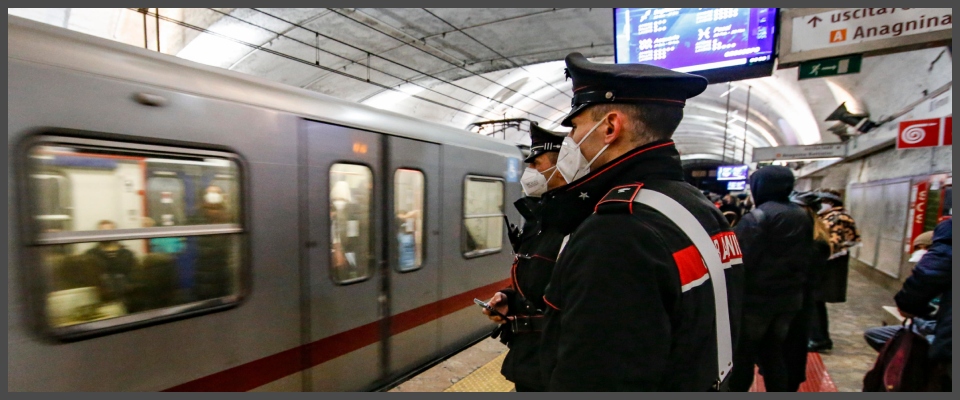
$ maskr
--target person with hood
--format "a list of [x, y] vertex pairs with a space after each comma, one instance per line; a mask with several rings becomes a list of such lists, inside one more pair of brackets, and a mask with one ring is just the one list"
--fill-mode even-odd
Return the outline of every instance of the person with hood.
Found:
[[[907, 318], [918, 316], [935, 319], [934, 337], [931, 344], [928, 355], [931, 365], [929, 376], [929, 391], [952, 391], [952, 217], [940, 223], [935, 227], [932, 244], [916, 265], [912, 272], [894, 298], [900, 313]], [[929, 303], [938, 296], [940, 300], [939, 306], [935, 309]]]
[[829, 321], [827, 313], [826, 303], [842, 303], [846, 301], [847, 280], [849, 271], [849, 256], [848, 249], [860, 242], [860, 236], [853, 218], [844, 207], [839, 191], [832, 189], [822, 189], [819, 193], [822, 204], [819, 214], [829, 228], [831, 236], [831, 246], [834, 253], [830, 257], [819, 283], [815, 312], [810, 323], [810, 342], [807, 349], [812, 352], [820, 352], [832, 350], [833, 345], [829, 332]]
[[[809, 257], [809, 274], [807, 282], [804, 286], [804, 298], [802, 311], [796, 315], [791, 323], [784, 345], [784, 359], [787, 367], [788, 383], [788, 391], [797, 391], [799, 387], [806, 379], [806, 366], [808, 357], [809, 325], [810, 316], [814, 311], [819, 279], [831, 253], [829, 230], [824, 222], [818, 217], [817, 213], [821, 206], [818, 194], [811, 192], [800, 192], [790, 195], [790, 201], [802, 207], [813, 224], [813, 246], [805, 255]], [[761, 364], [761, 374], [764, 369]]]
[[750, 177], [750, 185], [756, 206], [754, 210], [743, 217], [739, 224], [734, 228], [743, 256], [745, 282], [740, 341], [733, 358], [734, 367], [730, 377], [730, 390], [735, 391], [748, 391], [753, 381], [755, 364], [762, 365], [766, 391], [787, 391], [789, 381], [783, 346], [793, 319], [803, 308], [804, 286], [809, 274], [808, 259], [804, 256], [812, 250], [814, 233], [813, 221], [802, 207], [789, 201], [795, 179], [792, 170], [781, 166], [768, 166], [757, 171]]
[[541, 331], [543, 327], [543, 315], [546, 308], [543, 298], [544, 291], [549, 281], [563, 238], [556, 229], [543, 229], [544, 219], [552, 219], [553, 215], [542, 213], [541, 196], [567, 184], [556, 168], [557, 157], [565, 135], [546, 130], [531, 122], [530, 130], [531, 142], [531, 153], [524, 161], [529, 164], [520, 181], [526, 196], [513, 203], [525, 220], [522, 230], [512, 229], [511, 240], [515, 254], [511, 272], [511, 285], [495, 293], [488, 303], [502, 314], [508, 316], [509, 320], [504, 320], [483, 308], [483, 313], [500, 325], [491, 335], [510, 347], [502, 365], [501, 372], [505, 378], [514, 383], [517, 392], [544, 391], [546, 387], [541, 379], [539, 357]]

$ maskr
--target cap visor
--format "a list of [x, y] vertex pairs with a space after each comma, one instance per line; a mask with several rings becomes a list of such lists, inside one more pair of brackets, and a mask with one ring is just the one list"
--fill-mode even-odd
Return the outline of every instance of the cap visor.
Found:
[[567, 127], [572, 127], [571, 120], [574, 117], [585, 108], [590, 104], [584, 103], [585, 104], [580, 104], [576, 106], [567, 114], [561, 122], [561, 125]]

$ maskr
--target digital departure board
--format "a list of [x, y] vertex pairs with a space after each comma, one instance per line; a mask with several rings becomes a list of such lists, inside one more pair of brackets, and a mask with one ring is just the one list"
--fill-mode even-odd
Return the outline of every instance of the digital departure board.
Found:
[[724, 181], [745, 180], [748, 178], [749, 170], [749, 165], [732, 165], [730, 166], [722, 166], [718, 167], [717, 178], [718, 181]]
[[746, 189], [746, 181], [731, 181], [727, 183], [727, 190], [734, 191], [741, 191]]
[[614, 8], [615, 58], [618, 64], [643, 63], [704, 76], [713, 83], [767, 76], [771, 75], [774, 63], [777, 25], [777, 8]]

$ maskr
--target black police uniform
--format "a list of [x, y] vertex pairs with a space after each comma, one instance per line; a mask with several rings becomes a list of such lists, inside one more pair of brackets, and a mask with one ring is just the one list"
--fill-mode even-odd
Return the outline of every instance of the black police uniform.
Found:
[[[736, 240], [723, 215], [696, 188], [684, 182], [679, 153], [671, 140], [653, 142], [633, 149], [544, 198], [543, 213], [555, 216], [552, 222], [561, 233], [569, 236], [562, 248], [544, 298], [547, 308], [541, 353], [541, 367], [548, 391], [706, 391], [715, 388], [719, 374], [715, 301], [712, 283], [698, 251], [692, 242], [670, 218], [645, 205], [631, 201], [642, 190], [656, 190], [677, 202], [691, 213], [718, 247], [723, 263], [733, 345], [737, 342], [742, 296], [743, 272]], [[587, 104], [607, 102], [631, 102], [667, 100], [659, 103], [682, 105], [684, 100], [702, 92], [707, 84], [702, 78], [644, 65], [615, 66], [591, 64], [577, 52], [567, 57], [568, 72], [574, 79], [574, 110], [565, 122]]]
[[[541, 198], [533, 197], [523, 197], [514, 204], [526, 221], [518, 236], [511, 237], [514, 246], [515, 258], [511, 270], [511, 287], [499, 291], [507, 295], [508, 314], [516, 319], [501, 326], [495, 334], [499, 334], [501, 341], [508, 345], [510, 349], [503, 362], [501, 373], [509, 380], [515, 383], [518, 391], [541, 391], [545, 389], [541, 377], [539, 362], [540, 335], [543, 324], [543, 311], [546, 307], [543, 301], [543, 291], [549, 281], [563, 237], [558, 231], [542, 228], [542, 221], [551, 219], [551, 215], [542, 213]], [[548, 152], [558, 152], [564, 136], [531, 124], [531, 153], [524, 161], [530, 163], [538, 156]]]

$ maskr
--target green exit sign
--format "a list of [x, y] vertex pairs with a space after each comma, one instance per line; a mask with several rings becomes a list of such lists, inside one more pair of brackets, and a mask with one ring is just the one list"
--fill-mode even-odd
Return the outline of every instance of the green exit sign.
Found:
[[862, 57], [860, 54], [831, 58], [802, 62], [798, 68], [799, 80], [823, 77], [839, 75], [851, 74], [860, 72]]

